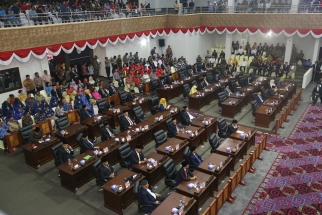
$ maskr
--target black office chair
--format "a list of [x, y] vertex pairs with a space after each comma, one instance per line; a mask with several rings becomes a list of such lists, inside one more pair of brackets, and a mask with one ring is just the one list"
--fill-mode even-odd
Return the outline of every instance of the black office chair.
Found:
[[199, 77], [198, 81], [199, 81], [200, 84], [204, 79], [203, 77]]
[[180, 79], [183, 80], [184, 80], [185, 76], [184, 71], [179, 71], [179, 73], [178, 74]]
[[147, 211], [143, 209], [143, 207], [154, 206], [152, 205], [144, 205], [140, 196], [140, 189], [142, 189], [139, 181], [135, 181], [133, 187], [133, 193], [137, 201], [138, 208], [138, 212], [139, 214], [141, 213], [148, 214], [146, 213], [150, 213], [153, 211]]
[[[260, 107], [257, 101], [256, 100], [252, 100], [254, 101], [251, 101], [252, 110], [252, 114], [255, 118], [256, 117], [256, 110]], [[255, 121], [255, 119], [251, 122], [254, 123]]]
[[182, 125], [185, 126], [189, 126], [190, 124], [190, 122], [184, 119], [182, 115], [183, 115], [184, 110], [182, 107], [179, 111], [181, 116], [181, 120], [180, 120]]
[[263, 86], [260, 87], [261, 95], [262, 99], [265, 100], [268, 98], [266, 97], [267, 95], [267, 89], [265, 92], [265, 87]]
[[133, 110], [135, 117], [135, 121], [137, 124], [143, 121], [144, 119], [144, 113], [141, 107], [142, 106], [137, 106], [133, 108]]
[[206, 77], [207, 82], [210, 84], [214, 82], [214, 81], [213, 77], [211, 73], [208, 73]]
[[232, 88], [231, 90], [233, 93], [236, 92], [236, 81], [238, 80], [235, 79], [233, 80], [231, 80], [231, 84]]
[[191, 152], [189, 148], [189, 146], [186, 146], [184, 149], [183, 154], [185, 159], [189, 164], [189, 169], [190, 171], [194, 171], [194, 170], [198, 169], [198, 166], [192, 165], [192, 162], [190, 161], [190, 157], [189, 157]]
[[[224, 92], [219, 92], [218, 95], [218, 106], [221, 107], [223, 106], [221, 105], [223, 101], [224, 102], [227, 98]], [[221, 109], [220, 112], [221, 114]]]
[[183, 96], [184, 98], [188, 98], [190, 92], [190, 88], [188, 84], [183, 84], [183, 90], [184, 88]]
[[32, 131], [33, 133], [33, 130], [32, 125], [28, 125], [28, 126], [23, 127], [19, 129], [19, 132], [22, 138], [23, 144], [27, 144], [29, 141], [29, 136]]
[[96, 102], [97, 105], [99, 110], [97, 111], [100, 113], [104, 113], [102, 112], [107, 111], [109, 110], [105, 107], [107, 107], [107, 103], [105, 99], [98, 99]]
[[62, 144], [64, 143], [61, 142], [57, 144], [51, 148], [51, 150], [55, 160], [54, 162], [56, 167], [62, 164], [58, 158], [57, 152], [60, 147], [62, 147]]
[[[100, 176], [98, 172], [98, 170], [102, 164], [101, 165], [101, 161], [99, 158], [98, 160], [93, 163], [95, 164], [92, 164], [92, 169], [94, 173], [96, 180], [96, 184], [97, 186], [101, 186], [105, 184], [108, 180], [100, 178]], [[98, 192], [102, 192], [103, 190], [101, 187], [98, 191]]]
[[122, 132], [126, 130], [125, 126], [123, 125], [125, 124], [123, 124], [121, 119], [123, 119], [121, 118], [125, 116], [122, 114], [120, 114], [117, 116], [119, 121], [120, 127], [120, 129]]
[[198, 86], [198, 85], [196, 80], [194, 80], [191, 82], [192, 86], [196, 85], [194, 86]]
[[212, 133], [209, 138], [208, 140], [211, 147], [211, 153], [216, 153], [216, 149], [219, 147], [220, 143], [217, 138], [216, 133]]
[[177, 173], [177, 169], [176, 171], [175, 165], [172, 159], [170, 159], [164, 163], [162, 167], [164, 170], [166, 175], [165, 180], [165, 184], [171, 188], [175, 188], [177, 185], [175, 180]]
[[158, 131], [153, 134], [154, 139], [156, 143], [155, 149], [156, 148], [158, 147], [167, 141], [167, 136], [166, 136], [164, 131], [162, 130], [160, 130]]
[[127, 103], [127, 92], [123, 90], [122, 90], [118, 92], [121, 104], [125, 103], [126, 101]]
[[252, 96], [252, 100], [256, 100], [256, 97], [257, 93], [253, 93]]
[[55, 121], [56, 124], [58, 129], [61, 130], [62, 130], [68, 127], [69, 125], [70, 127], [70, 124], [67, 117], [65, 116], [56, 120]]
[[132, 169], [131, 168], [130, 158], [131, 156], [131, 151], [132, 151], [130, 147], [129, 143], [126, 143], [122, 145], [118, 148], [119, 154], [121, 158], [120, 165], [124, 168]]
[[153, 79], [150, 81], [152, 86], [152, 90], [157, 93], [158, 91], [158, 84], [157, 80]]
[[87, 149], [82, 145], [82, 141], [81, 143], [83, 133], [79, 133], [76, 138], [76, 141], [78, 145], [80, 148], [80, 152], [81, 154], [87, 151]]
[[217, 125], [219, 130], [218, 132], [218, 136], [221, 138], [227, 138], [228, 134], [227, 136], [227, 127], [228, 129], [226, 122], [224, 118], [219, 119], [217, 121]]
[[[103, 134], [105, 127], [104, 129], [104, 124], [99, 124], [99, 127], [101, 134]], [[101, 141], [103, 142], [107, 140], [107, 139], [104, 135], [101, 135]]]
[[239, 79], [239, 83], [241, 87], [245, 87], [247, 84], [247, 78], [244, 76], [240, 76]]
[[151, 114], [153, 115], [157, 113], [158, 113], [159, 103], [159, 97], [155, 96], [154, 95], [151, 99], [152, 106], [151, 107]]

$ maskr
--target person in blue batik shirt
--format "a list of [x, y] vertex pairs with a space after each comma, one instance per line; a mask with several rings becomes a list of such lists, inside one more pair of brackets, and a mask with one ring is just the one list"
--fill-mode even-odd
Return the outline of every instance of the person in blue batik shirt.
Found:
[[20, 108], [25, 109], [25, 105], [18, 99], [20, 98], [15, 98], [13, 106], [14, 110], [16, 108]]
[[9, 134], [8, 130], [9, 128], [7, 124], [5, 124], [1, 119], [0, 122], [0, 138], [3, 142], [4, 147], [5, 151], [7, 150], [7, 146], [5, 138], [5, 135]]
[[54, 96], [53, 96], [50, 101], [49, 107], [51, 108], [59, 106], [58, 105], [58, 101], [56, 97]]
[[72, 109], [70, 105], [66, 100], [67, 99], [64, 99], [62, 100], [64, 111], [71, 111]]
[[14, 120], [19, 120], [24, 116], [24, 112], [23, 109], [18, 107], [18, 108], [15, 109], [14, 116]]
[[13, 112], [13, 108], [8, 101], [4, 101], [2, 104], [2, 111], [4, 116], [10, 116], [12, 115], [14, 111]]
[[80, 109], [82, 107], [83, 103], [81, 99], [81, 97], [82, 96], [78, 95], [75, 97], [74, 104], [74, 109]]

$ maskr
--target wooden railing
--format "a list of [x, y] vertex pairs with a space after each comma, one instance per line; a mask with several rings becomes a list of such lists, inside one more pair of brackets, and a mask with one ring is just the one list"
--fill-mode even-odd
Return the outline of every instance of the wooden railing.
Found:
[[294, 97], [290, 102], [285, 108], [284, 110], [276, 121], [274, 129], [273, 134], [279, 135], [278, 130], [279, 128], [284, 129], [283, 122], [288, 122], [290, 121], [286, 118], [289, 116], [292, 116], [292, 111], [296, 111], [298, 109], [294, 106], [298, 105], [301, 100], [302, 89], [300, 89], [300, 90]]
[[237, 197], [232, 195], [232, 193], [236, 188], [239, 184], [245, 187], [247, 183], [242, 180], [247, 173], [248, 172], [254, 173], [257, 170], [251, 166], [255, 163], [256, 159], [262, 159], [260, 156], [261, 152], [265, 149], [266, 149], [267, 138], [267, 134], [265, 134], [261, 141], [257, 144], [256, 145], [254, 149], [240, 166], [234, 174], [235, 175], [231, 176], [221, 191], [217, 194], [215, 198], [206, 209], [202, 214], [203, 215], [217, 215], [219, 211], [226, 201], [233, 203]]

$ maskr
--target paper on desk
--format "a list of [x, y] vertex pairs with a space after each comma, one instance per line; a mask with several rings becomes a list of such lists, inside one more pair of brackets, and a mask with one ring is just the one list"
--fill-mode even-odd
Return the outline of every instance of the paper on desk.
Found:
[[83, 158], [86, 160], [87, 160], [91, 158], [91, 157], [92, 156], [88, 155]]
[[245, 133], [242, 131], [238, 130], [235, 132], [240, 133]]

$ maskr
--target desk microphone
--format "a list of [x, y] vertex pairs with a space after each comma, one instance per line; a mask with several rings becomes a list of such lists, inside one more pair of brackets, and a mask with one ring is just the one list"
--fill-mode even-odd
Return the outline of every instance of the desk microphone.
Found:
[[[178, 206], [176, 207], [179, 211], [180, 207], [181, 209], [180, 205], [180, 201], [176, 200], [175, 196], [174, 199], [178, 204]], [[182, 203], [181, 202], [181, 204], [182, 204]]]

